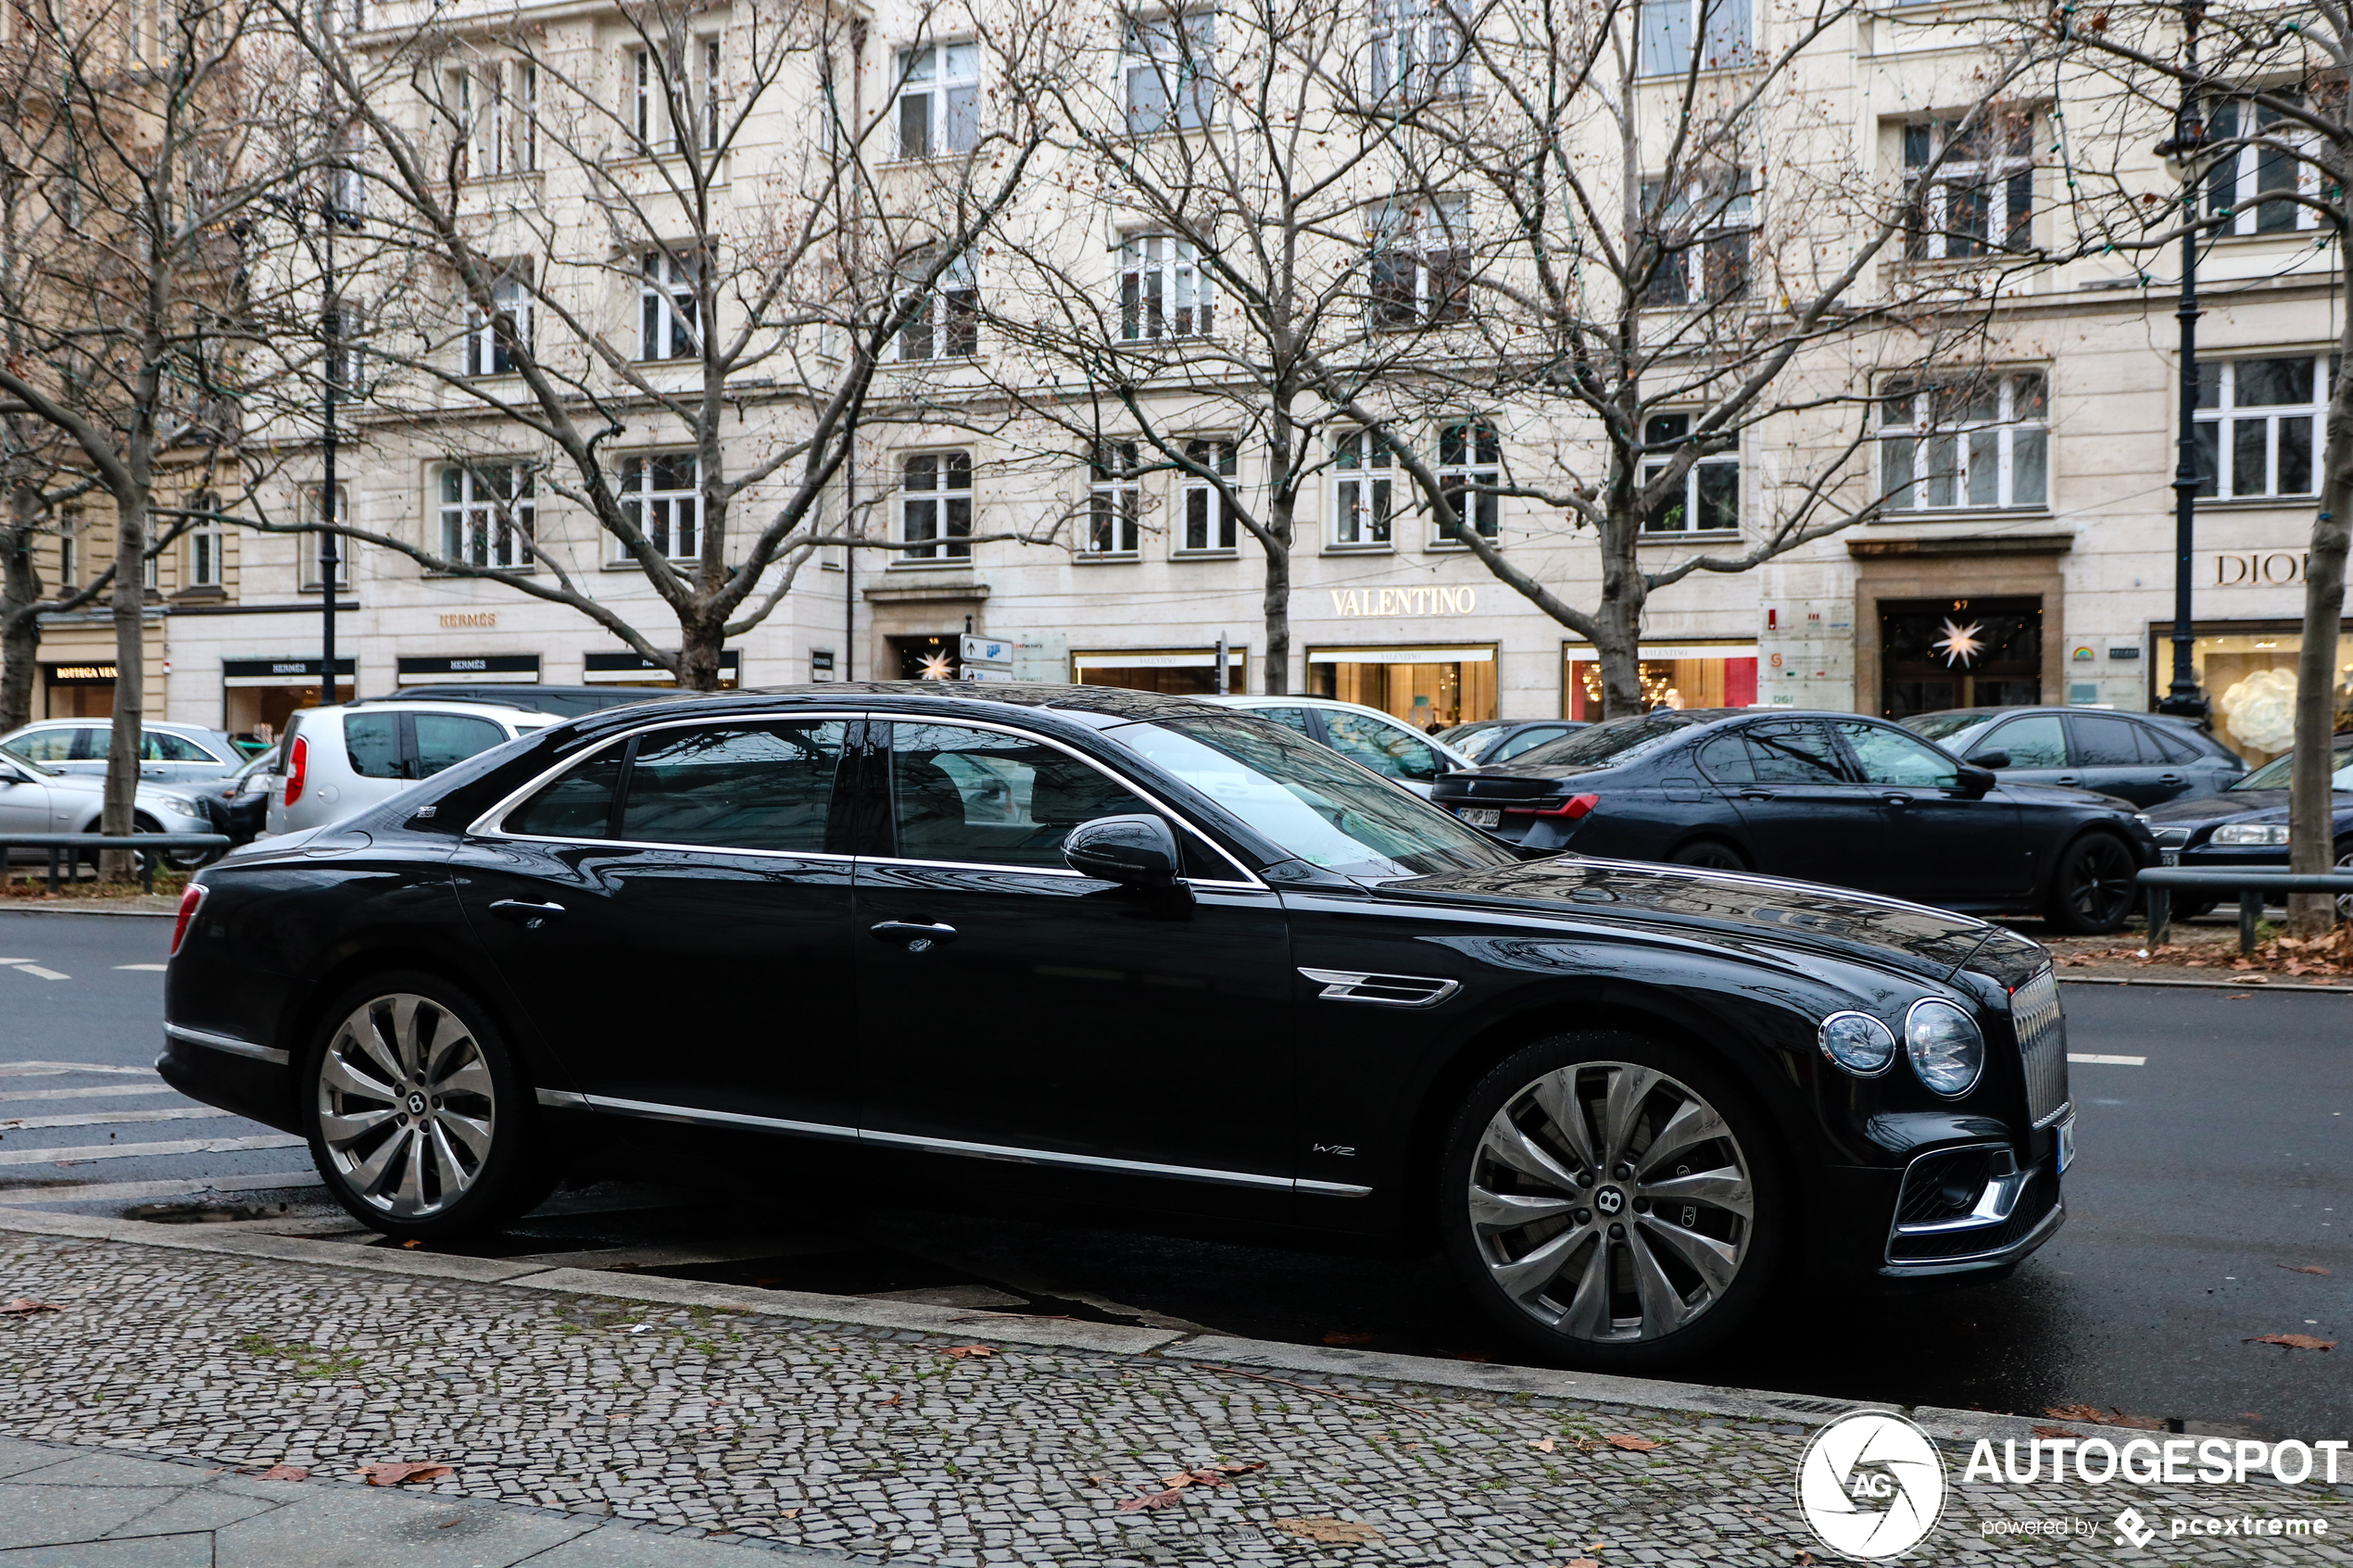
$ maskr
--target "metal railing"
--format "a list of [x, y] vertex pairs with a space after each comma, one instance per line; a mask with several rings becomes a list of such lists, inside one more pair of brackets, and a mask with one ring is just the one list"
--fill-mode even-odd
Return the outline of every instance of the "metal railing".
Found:
[[2238, 895], [2240, 952], [2252, 953], [2268, 893], [2317, 892], [2353, 896], [2353, 872], [2301, 873], [2284, 871], [2158, 867], [2142, 870], [2137, 877], [2147, 897], [2147, 941], [2152, 949], [2163, 944], [2169, 935], [2174, 890], [2220, 894], [2234, 892]]
[[82, 851], [118, 848], [148, 851], [139, 857], [139, 876], [144, 891], [152, 894], [161, 850], [188, 848], [228, 849], [232, 839], [222, 834], [141, 834], [122, 835], [89, 834], [0, 834], [0, 875], [6, 875], [13, 850], [19, 847], [47, 850], [47, 889], [54, 894], [60, 886], [60, 856], [67, 855], [67, 878], [79, 881]]

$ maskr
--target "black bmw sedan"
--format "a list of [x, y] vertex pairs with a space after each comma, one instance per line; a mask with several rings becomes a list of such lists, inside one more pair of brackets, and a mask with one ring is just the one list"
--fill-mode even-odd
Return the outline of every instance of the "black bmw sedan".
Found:
[[194, 1097], [307, 1136], [327, 1186], [358, 1219], [394, 1237], [440, 1238], [497, 1223], [538, 1202], [561, 1173], [648, 1164], [671, 1175], [746, 1173], [770, 1201], [803, 1213], [875, 1195], [1446, 1248], [1483, 1307], [1540, 1353], [1588, 1366], [1650, 1369], [1722, 1340], [1791, 1273], [1881, 1287], [2003, 1274], [2056, 1232], [2072, 1125], [2059, 995], [2041, 947], [1982, 922], [1873, 897], [1702, 869], [1523, 855], [1284, 727], [1207, 704], [1116, 689], [923, 683], [713, 696], [590, 714], [466, 761], [340, 824], [256, 844], [207, 871], [183, 901], [168, 977], [164, 1077]]
[[1452, 774], [1437, 782], [1432, 799], [1462, 819], [1522, 847], [1799, 877], [1970, 912], [2042, 914], [2068, 932], [2096, 934], [2118, 930], [2136, 904], [2136, 872], [2156, 860], [2153, 842], [2127, 802], [2082, 790], [2004, 782], [1884, 720], [1854, 714], [1695, 709], [1608, 721], [1502, 764]]

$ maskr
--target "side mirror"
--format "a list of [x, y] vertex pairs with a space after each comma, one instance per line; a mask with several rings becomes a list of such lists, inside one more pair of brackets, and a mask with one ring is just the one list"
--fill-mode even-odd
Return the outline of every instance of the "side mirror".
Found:
[[1970, 767], [1986, 770], [1999, 770], [2012, 765], [2012, 758], [2007, 751], [1996, 749], [1979, 753], [1965, 759]]
[[1960, 793], [1972, 797], [1983, 797], [1997, 784], [1998, 779], [1994, 773], [1981, 766], [1966, 764], [1957, 770], [1957, 786]]
[[1066, 864], [1082, 874], [1131, 886], [1165, 887], [1175, 884], [1179, 860], [1178, 846], [1168, 823], [1156, 815], [1134, 814], [1096, 819], [1075, 827], [1066, 834], [1062, 851]]

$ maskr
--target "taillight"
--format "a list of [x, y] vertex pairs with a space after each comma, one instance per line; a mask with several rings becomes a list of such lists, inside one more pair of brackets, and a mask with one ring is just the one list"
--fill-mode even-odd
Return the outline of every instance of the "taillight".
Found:
[[1512, 813], [1578, 820], [1598, 808], [1600, 796], [1593, 794], [1574, 795], [1556, 804], [1541, 806], [1504, 807], [1504, 810]]
[[182, 947], [193, 922], [208, 891], [208, 887], [201, 884], [191, 884], [184, 892], [178, 909], [175, 926], [171, 936], [168, 957], [175, 957]]
[[283, 800], [285, 805], [291, 806], [298, 801], [304, 790], [307, 775], [308, 746], [307, 739], [298, 736], [293, 743], [289, 755]]

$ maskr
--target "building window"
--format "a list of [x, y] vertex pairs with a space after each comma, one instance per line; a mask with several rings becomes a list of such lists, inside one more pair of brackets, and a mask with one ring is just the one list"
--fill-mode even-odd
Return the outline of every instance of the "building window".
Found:
[[1391, 542], [1394, 486], [1396, 478], [1395, 449], [1386, 439], [1372, 432], [1357, 431], [1340, 438], [1335, 461], [1334, 546], [1344, 547], [1388, 546]]
[[1468, 314], [1470, 258], [1467, 198], [1454, 195], [1422, 198], [1394, 198], [1373, 208], [1367, 271], [1370, 316], [1377, 326], [1396, 327], [1465, 319]]
[[[2301, 157], [2295, 149], [2316, 149], [2310, 132], [2271, 105], [2226, 100], [2213, 107], [2205, 135], [2209, 142], [2230, 142], [2245, 137], [2250, 142], [2222, 155], [2205, 174], [2206, 216], [2225, 220], [2219, 232], [2236, 234], [2283, 233], [2315, 228], [2319, 217], [2313, 207], [2287, 197], [2318, 195], [2320, 173], [2309, 150]], [[2300, 100], [2298, 94], [2275, 94]]]
[[[644, 535], [655, 552], [672, 560], [693, 560], [699, 557], [702, 544], [698, 458], [692, 453], [625, 458], [621, 466], [620, 507], [623, 516]], [[616, 539], [615, 560], [627, 561], [635, 558]]]
[[2315, 433], [2322, 428], [2329, 381], [2327, 356], [2300, 356], [2200, 363], [2195, 433], [2199, 453], [2199, 495], [2222, 498], [2310, 495], [2315, 488]]
[[1168, 130], [1194, 130], [1208, 123], [1214, 102], [1214, 13], [1203, 12], [1128, 20], [1125, 28], [1122, 66], [1127, 131], [1140, 136]]
[[1751, 63], [1751, 0], [1653, 0], [1641, 7], [1639, 62], [1641, 74], [1653, 77], [1687, 74], [1694, 68], [1693, 40], [1700, 40], [1698, 69], [1736, 69]]
[[486, 317], [477, 306], [468, 305], [463, 358], [463, 374], [474, 377], [512, 373], [515, 369], [515, 348], [529, 348], [533, 345], [534, 320], [533, 300], [521, 270], [528, 262], [509, 263], [492, 283], [493, 314]]
[[1167, 235], [1146, 235], [1128, 238], [1123, 245], [1120, 283], [1121, 335], [1126, 342], [1206, 334], [1211, 331], [1210, 297], [1199, 263], [1199, 248], [1194, 242]]
[[56, 528], [59, 586], [65, 590], [80, 587], [82, 515], [79, 508], [68, 507], [61, 515]]
[[947, 265], [925, 288], [920, 281], [932, 270], [936, 253], [926, 252], [911, 258], [901, 266], [901, 274], [911, 290], [923, 291], [896, 337], [898, 359], [911, 362], [974, 356], [977, 345], [977, 286], [971, 257], [960, 256]]
[[[1180, 483], [1179, 495], [1182, 529], [1181, 549], [1188, 553], [1233, 551], [1237, 546], [1237, 519], [1227, 491], [1200, 474], [1189, 474]], [[1187, 460], [1207, 469], [1230, 484], [1237, 474], [1237, 445], [1232, 441], [1193, 440], [1186, 445]]]
[[650, 361], [691, 358], [698, 352], [697, 284], [699, 261], [692, 255], [675, 255], [663, 249], [645, 252], [641, 271], [639, 361]]
[[967, 559], [971, 555], [972, 510], [972, 461], [967, 451], [913, 455], [905, 459], [902, 470], [901, 523], [901, 562]]
[[629, 51], [626, 58], [627, 118], [638, 151], [658, 153], [668, 149], [670, 143], [666, 92], [654, 51], [641, 48]]
[[476, 117], [474, 75], [471, 68], [447, 69], [443, 74], [442, 107], [451, 122], [452, 136], [459, 160], [458, 173], [460, 178], [481, 175], [484, 168]]
[[517, 146], [516, 166], [520, 171], [534, 171], [539, 168], [539, 128], [537, 119], [535, 63], [518, 63], [515, 69], [515, 99]]
[[1088, 536], [1080, 553], [1092, 556], [1134, 556], [1139, 548], [1140, 483], [1138, 442], [1097, 442], [1091, 454]]
[[[1903, 127], [1905, 168], [1908, 190], [1906, 256], [1919, 259], [1961, 258], [2030, 248], [2032, 242], [2033, 125], [2031, 114], [2014, 112], [1991, 116], [1965, 133], [1957, 119], [1913, 122]], [[1929, 166], [1942, 153], [1944, 160], [1929, 174]]]
[[[349, 538], [320, 532], [302, 533], [302, 585], [306, 590], [320, 588], [327, 577], [326, 561], [331, 548], [333, 556], [333, 579], [337, 589], [347, 589], [352, 580], [351, 565], [357, 544]], [[332, 517], [324, 510], [322, 487], [307, 485], [302, 492], [302, 521], [308, 527], [317, 527], [323, 523], [343, 526], [349, 522], [349, 493], [347, 487], [338, 485], [334, 492]]]
[[[1738, 453], [1730, 451], [1701, 458], [1687, 470], [1680, 483], [1652, 505], [1644, 523], [1645, 533], [1738, 531], [1740, 518], [1740, 472]], [[1688, 413], [1655, 414], [1644, 422], [1644, 445], [1654, 452], [1668, 452], [1690, 438], [1694, 416]], [[1644, 460], [1642, 482], [1646, 489], [1672, 467], [1671, 457]]]
[[526, 570], [532, 562], [530, 545], [535, 522], [535, 478], [528, 467], [519, 464], [452, 465], [443, 468], [440, 478], [441, 553], [447, 560], [480, 567], [511, 570]]
[[1473, 520], [1479, 536], [1492, 540], [1499, 532], [1499, 498], [1491, 487], [1500, 484], [1500, 439], [1494, 427], [1484, 420], [1446, 424], [1439, 433], [1439, 460], [1436, 471], [1448, 508], [1438, 514], [1435, 536], [1438, 543], [1460, 543], [1463, 522]]
[[1881, 436], [1883, 483], [1890, 510], [1904, 511], [2045, 506], [2046, 498], [2048, 437], [2045, 383], [2042, 372], [2029, 371], [1948, 381], [1898, 382], [1888, 387], [1882, 399]]
[[210, 492], [197, 492], [187, 504], [190, 512], [183, 587], [218, 588], [223, 585], [224, 576], [222, 554], [225, 534], [219, 518], [219, 497]]
[[898, 157], [912, 159], [972, 151], [977, 141], [977, 44], [951, 43], [902, 50], [897, 57], [900, 83], [897, 99]]
[[724, 130], [725, 110], [721, 39], [714, 34], [700, 39], [698, 51], [701, 146], [706, 150], [717, 150], [721, 145]]
[[1470, 75], [1470, 20], [1462, 0], [1374, 0], [1371, 20], [1371, 88], [1376, 98], [1423, 101], [1468, 94]]
[[1657, 215], [1661, 257], [1643, 297], [1646, 305], [1668, 307], [1740, 299], [1747, 295], [1751, 238], [1754, 228], [1754, 194], [1749, 172], [1740, 170], [1693, 182], [1674, 193], [1667, 193], [1660, 182], [1646, 182], [1642, 194], [1644, 210]]

